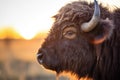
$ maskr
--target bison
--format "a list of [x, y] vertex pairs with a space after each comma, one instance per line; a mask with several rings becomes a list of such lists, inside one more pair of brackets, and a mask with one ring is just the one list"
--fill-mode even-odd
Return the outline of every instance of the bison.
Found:
[[58, 74], [64, 71], [66, 72], [70, 72], [75, 75], [76, 75], [78, 79], [85, 78], [85, 77], [90, 78], [93, 80], [120, 80], [120, 8], [117, 8], [113, 11], [109, 11], [108, 8], [104, 7], [95, 0], [94, 1], [94, 3], [89, 3], [86, 1], [75, 1], [67, 4], [60, 9], [57, 14], [52, 17], [56, 20], [55, 21], [52, 26], [48, 35], [38, 51], [37, 56], [37, 58], [38, 62], [46, 68], [57, 72]]

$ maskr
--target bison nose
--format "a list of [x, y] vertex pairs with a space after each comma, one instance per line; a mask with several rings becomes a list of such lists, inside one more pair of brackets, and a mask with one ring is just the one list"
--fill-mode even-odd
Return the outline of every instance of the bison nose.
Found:
[[37, 54], [37, 59], [40, 64], [44, 63], [43, 62], [43, 58], [44, 56], [46, 51], [44, 49], [40, 49]]
[[43, 62], [42, 57], [43, 59], [43, 53], [37, 53], [37, 59], [40, 64], [44, 63]]

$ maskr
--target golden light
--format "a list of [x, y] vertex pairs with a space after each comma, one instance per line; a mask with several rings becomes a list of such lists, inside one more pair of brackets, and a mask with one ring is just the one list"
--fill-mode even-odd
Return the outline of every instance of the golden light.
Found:
[[3, 27], [1, 28], [0, 29], [0, 39], [7, 39], [5, 38], [10, 39], [18, 39], [22, 38], [20, 35], [14, 28], [10, 27]]
[[[33, 22], [31, 22], [30, 21], [24, 24], [23, 23], [18, 23], [14, 25], [15, 27], [14, 28], [17, 30], [18, 33], [25, 39], [29, 40], [35, 37], [35, 36], [37, 33], [47, 32], [50, 28], [53, 22], [51, 18], [45, 18], [43, 21], [42, 20], [39, 20], [39, 22], [36, 23], [36, 22], [33, 21]], [[45, 20], [46, 19], [46, 20]], [[45, 21], [44, 20], [45, 20]]]

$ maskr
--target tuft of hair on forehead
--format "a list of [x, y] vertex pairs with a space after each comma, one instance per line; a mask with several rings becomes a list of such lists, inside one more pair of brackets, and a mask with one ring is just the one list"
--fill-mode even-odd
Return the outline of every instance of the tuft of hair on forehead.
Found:
[[[77, 19], [80, 18], [78, 19], [82, 18], [82, 20], [87, 20], [85, 19], [89, 20], [93, 13], [94, 9], [94, 7], [92, 3], [90, 5], [88, 2], [82, 1], [74, 1], [76, 2], [69, 3], [61, 8], [55, 16], [52, 17], [55, 18], [55, 22], [58, 24], [61, 24], [62, 22], [69, 21], [71, 22], [72, 20], [72, 22], [76, 20], [79, 24], [78, 20], [79, 21], [82, 21]], [[90, 8], [91, 7], [93, 8]]]

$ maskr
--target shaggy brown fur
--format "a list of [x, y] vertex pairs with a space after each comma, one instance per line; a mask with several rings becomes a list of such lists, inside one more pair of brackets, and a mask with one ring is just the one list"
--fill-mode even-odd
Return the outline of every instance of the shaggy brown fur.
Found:
[[[119, 8], [114, 11], [115, 12], [110, 12], [105, 8], [101, 6], [100, 5], [101, 13], [101, 19], [95, 29], [91, 31], [86, 33], [81, 30], [81, 24], [84, 22], [88, 22], [91, 18], [93, 14], [94, 10], [94, 6], [93, 3], [89, 4], [86, 2], [77, 1], [68, 4], [61, 8], [58, 13], [54, 16], [55, 20], [55, 21], [52, 27], [48, 36], [45, 40], [38, 52], [38, 54], [42, 55], [43, 56], [38, 56], [38, 60], [43, 66], [47, 68], [55, 71], [58, 73], [65, 71], [69, 71], [78, 76], [79, 79], [83, 77], [91, 78], [94, 80], [120, 80], [120, 32], [120, 10]], [[68, 39], [63, 36], [62, 33], [65, 28], [69, 27], [72, 26], [76, 28], [77, 30], [77, 36], [73, 39]]]

